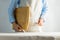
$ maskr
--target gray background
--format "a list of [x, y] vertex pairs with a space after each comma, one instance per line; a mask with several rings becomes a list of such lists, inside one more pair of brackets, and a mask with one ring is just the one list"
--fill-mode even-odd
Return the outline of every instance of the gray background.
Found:
[[[48, 11], [45, 16], [46, 18], [46, 22], [45, 22], [43, 27], [42, 28], [44, 32], [60, 32], [60, 17], [59, 19], [60, 15], [60, 0], [47, 0], [48, 4]], [[9, 18], [8, 15], [8, 8], [10, 1], [11, 0], [0, 0], [0, 32], [13, 32], [12, 28], [11, 30], [11, 25], [8, 18]]]

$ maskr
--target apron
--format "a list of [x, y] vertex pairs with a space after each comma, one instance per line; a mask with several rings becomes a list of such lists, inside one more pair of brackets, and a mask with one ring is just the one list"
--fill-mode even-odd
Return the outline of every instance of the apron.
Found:
[[[38, 26], [38, 24], [36, 24], [37, 23], [41, 13], [40, 12], [41, 12], [41, 7], [43, 7], [41, 6], [41, 1], [40, 0], [18, 0], [18, 2], [17, 3], [18, 5], [16, 6], [16, 8], [20, 8], [21, 12], [20, 12], [22, 14], [24, 11], [25, 15], [22, 16], [20, 15], [20, 19], [19, 19], [19, 14], [17, 12], [16, 15], [18, 15], [17, 20], [20, 20], [18, 21], [19, 24], [21, 23], [23, 24], [21, 18], [23, 18], [23, 20], [25, 21], [24, 19], [28, 19], [28, 21], [26, 20], [27, 22], [24, 23], [25, 24], [24, 26], [26, 26], [26, 27], [23, 27], [23, 29], [26, 31], [28, 30], [29, 32], [39, 32], [41, 30], [40, 27]], [[28, 13], [28, 16], [26, 15]], [[24, 16], [25, 18], [23, 18]], [[25, 8], [23, 9], [23, 8]], [[28, 10], [30, 10], [28, 11]], [[21, 21], [19, 22], [19, 21]], [[19, 10], [19, 9], [18, 9]], [[27, 17], [27, 18], [26, 18]]]

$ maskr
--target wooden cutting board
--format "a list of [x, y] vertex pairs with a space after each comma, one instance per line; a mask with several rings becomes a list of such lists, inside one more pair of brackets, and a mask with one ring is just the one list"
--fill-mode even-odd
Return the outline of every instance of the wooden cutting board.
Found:
[[16, 8], [15, 13], [16, 22], [20, 25], [22, 26], [23, 30], [27, 31], [28, 30], [29, 22], [30, 12], [29, 7], [19, 7], [21, 8]]

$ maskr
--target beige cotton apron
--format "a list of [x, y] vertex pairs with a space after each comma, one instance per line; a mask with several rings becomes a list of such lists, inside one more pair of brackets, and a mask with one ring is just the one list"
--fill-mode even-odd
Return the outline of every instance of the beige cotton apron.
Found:
[[[39, 31], [39, 26], [38, 27], [36, 23], [34, 23], [34, 20], [32, 20], [33, 19], [33, 17], [36, 17], [31, 15], [31, 14], [35, 12], [32, 12], [34, 7], [32, 6], [32, 8], [31, 8], [31, 3], [28, 3], [27, 1], [29, 0], [25, 0], [26, 1], [26, 3], [24, 3], [24, 0], [21, 0], [21, 4], [20, 7], [15, 9], [14, 13], [15, 13], [15, 18], [16, 18], [16, 20], [19, 25], [21, 25], [24, 31], [34, 31], [35, 32], [35, 31]], [[36, 2], [36, 0], [35, 1]], [[24, 5], [24, 4], [26, 4]], [[32, 1], [31, 1], [32, 2]], [[24, 3], [24, 4], [23, 3]], [[32, 4], [33, 5], [33, 4]], [[36, 6], [36, 5], [35, 5]]]

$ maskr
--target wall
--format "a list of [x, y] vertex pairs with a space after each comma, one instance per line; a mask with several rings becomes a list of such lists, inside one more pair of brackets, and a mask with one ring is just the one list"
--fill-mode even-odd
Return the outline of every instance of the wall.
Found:
[[48, 2], [48, 11], [46, 16], [47, 20], [45, 24], [45, 27], [43, 27], [43, 30], [50, 32], [60, 32], [60, 0], [56, 1], [58, 0], [47, 0]]
[[[42, 26], [43, 31], [48, 32], [60, 32], [60, 17], [59, 19], [60, 15], [59, 12], [60, 14], [60, 4], [59, 6], [60, 0], [56, 1], [58, 0], [47, 0], [48, 6], [48, 11], [45, 16], [46, 18], [46, 23], [45, 21], [43, 28]], [[10, 2], [9, 1], [11, 0], [0, 0], [0, 32], [13, 32], [11, 28], [11, 24], [9, 23], [8, 14], [8, 7]]]
[[9, 0], [0, 0], [0, 32], [12, 32], [11, 25], [9, 22], [8, 15], [8, 10]]

